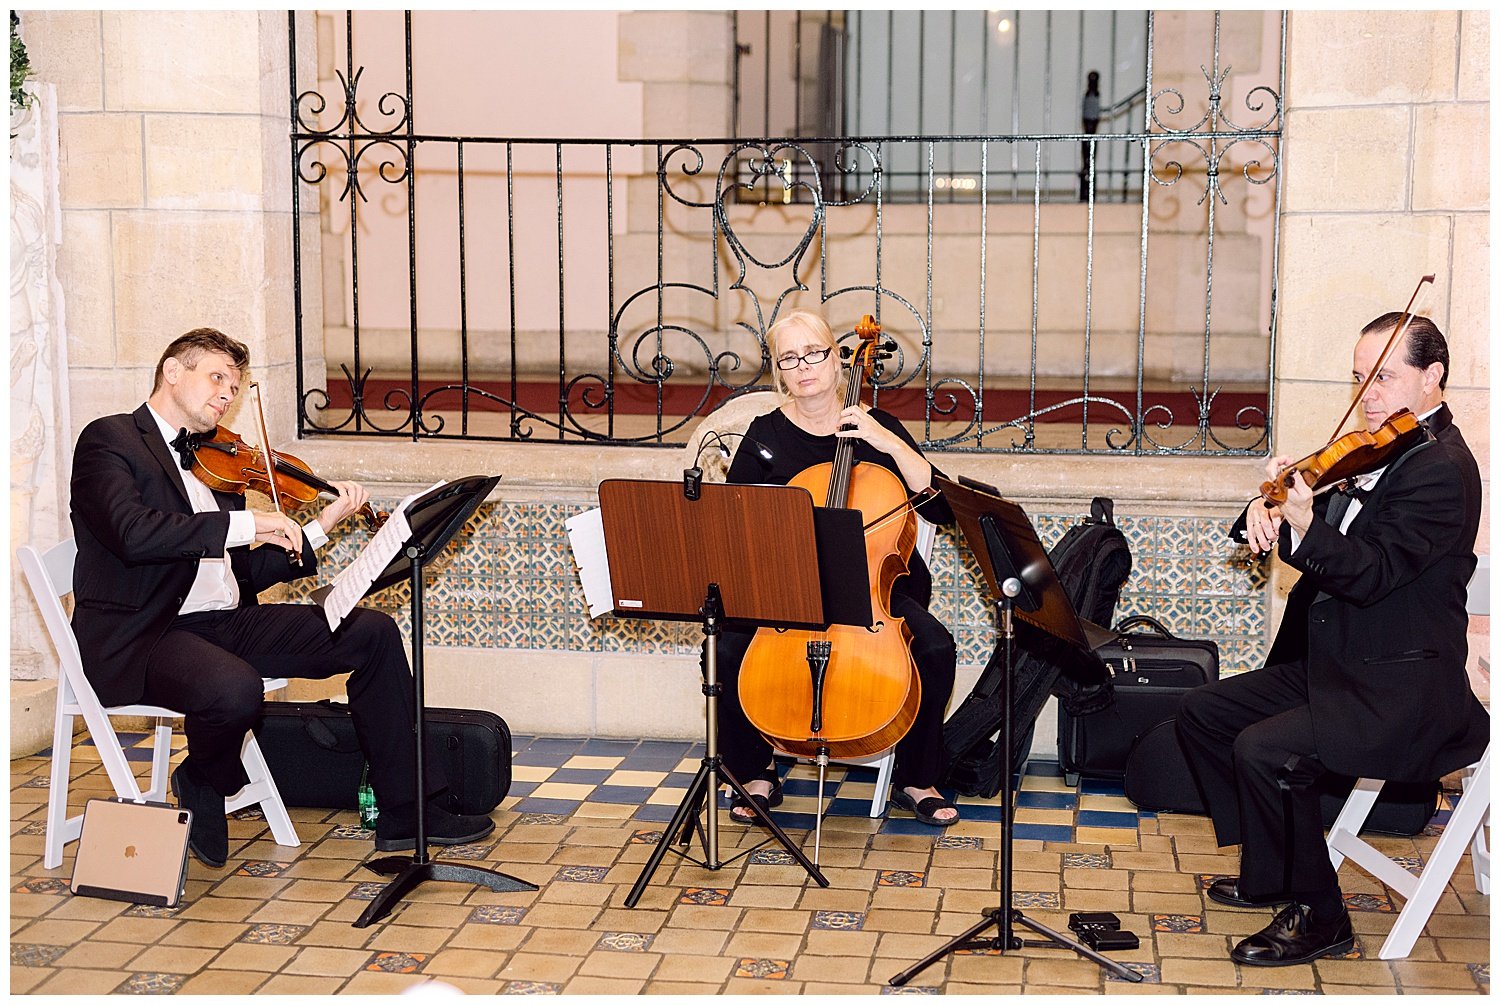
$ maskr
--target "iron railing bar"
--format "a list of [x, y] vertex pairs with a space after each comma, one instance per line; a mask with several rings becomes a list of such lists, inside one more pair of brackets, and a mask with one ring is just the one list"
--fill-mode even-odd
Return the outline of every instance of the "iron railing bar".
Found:
[[457, 147], [458, 244], [458, 262], [460, 302], [460, 360], [463, 386], [462, 397], [462, 417], [461, 426], [463, 433], [467, 436], [469, 425], [469, 395], [470, 391], [469, 368], [469, 343], [466, 276], [467, 266], [466, 248], [465, 189], [463, 153], [464, 148], [461, 142]]

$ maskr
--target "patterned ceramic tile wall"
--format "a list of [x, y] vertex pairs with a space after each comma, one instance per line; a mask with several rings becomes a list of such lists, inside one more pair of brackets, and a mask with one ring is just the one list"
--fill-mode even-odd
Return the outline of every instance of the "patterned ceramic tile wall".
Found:
[[[553, 650], [690, 654], [696, 651], [700, 635], [695, 624], [604, 618], [590, 621], [567, 541], [565, 520], [589, 507], [577, 503], [497, 502], [481, 506], [436, 565], [425, 590], [427, 643], [435, 645]], [[1222, 669], [1227, 673], [1255, 667], [1263, 654], [1267, 601], [1264, 570], [1237, 564], [1220, 518], [1128, 515], [1117, 511], [1117, 522], [1131, 545], [1135, 565], [1120, 599], [1117, 615], [1150, 614], [1179, 636], [1215, 639], [1220, 644]], [[934, 613], [954, 632], [961, 664], [985, 664], [996, 637], [994, 616], [984, 596], [980, 572], [966, 545], [945, 530], [939, 533], [932, 558]], [[370, 532], [355, 528], [336, 536], [321, 557], [324, 570], [343, 569], [370, 537]], [[1030, 513], [1042, 542], [1050, 549], [1082, 514]], [[370, 603], [391, 613], [407, 632], [409, 587], [402, 585], [382, 593]], [[303, 598], [317, 583], [296, 585], [292, 596]]]

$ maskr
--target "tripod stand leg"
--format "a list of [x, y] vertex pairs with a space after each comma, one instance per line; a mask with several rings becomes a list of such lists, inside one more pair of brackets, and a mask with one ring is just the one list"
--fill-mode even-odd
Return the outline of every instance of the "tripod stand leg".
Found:
[[[685, 795], [643, 870], [625, 900], [626, 907], [635, 907], [651, 878], [667, 852], [674, 836], [680, 833], [685, 837], [697, 807], [701, 805], [714, 770], [710, 762], [705, 759], [694, 777]], [[706, 857], [708, 869], [718, 869], [717, 849], [713, 849]]]
[[991, 926], [999, 926], [1001, 921], [1001, 908], [997, 907], [986, 915], [984, 919], [956, 937], [944, 946], [935, 951], [912, 966], [893, 977], [890, 981], [890, 985], [898, 987], [904, 986], [912, 977], [938, 960], [959, 948], [969, 948], [967, 944], [976, 940], [977, 936]]
[[826, 888], [830, 885], [817, 866], [798, 848], [769, 814], [731, 773], [721, 766], [718, 770], [722, 778], [761, 822], [770, 830], [775, 839], [804, 869], [821, 886]]

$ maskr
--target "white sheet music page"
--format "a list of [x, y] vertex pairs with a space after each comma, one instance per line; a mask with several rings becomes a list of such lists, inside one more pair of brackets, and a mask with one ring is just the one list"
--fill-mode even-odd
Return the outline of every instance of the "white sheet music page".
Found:
[[596, 508], [569, 518], [565, 523], [591, 619], [613, 611], [614, 603], [602, 522], [602, 509]]
[[426, 489], [404, 498], [392, 512], [375, 536], [351, 563], [336, 576], [326, 592], [321, 590], [314, 593], [314, 599], [323, 606], [330, 629], [336, 629], [343, 619], [359, 602], [376, 579], [385, 569], [411, 535], [411, 529], [404, 513], [414, 501], [444, 484], [443, 479]]

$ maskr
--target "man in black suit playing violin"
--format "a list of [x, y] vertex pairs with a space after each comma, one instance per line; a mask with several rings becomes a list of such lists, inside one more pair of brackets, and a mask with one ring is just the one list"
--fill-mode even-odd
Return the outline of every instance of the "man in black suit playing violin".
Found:
[[[1359, 401], [1369, 431], [1405, 407], [1423, 421], [1428, 435], [1383, 467], [1359, 476], [1353, 491], [1315, 495], [1298, 473], [1280, 507], [1258, 499], [1246, 509], [1244, 534], [1253, 551], [1277, 553], [1303, 575], [1288, 597], [1283, 621], [1264, 667], [1189, 691], [1177, 715], [1178, 733], [1222, 845], [1241, 844], [1241, 874], [1213, 882], [1206, 894], [1228, 906], [1287, 905], [1264, 930], [1240, 942], [1229, 955], [1242, 965], [1287, 966], [1350, 951], [1354, 934], [1325, 845], [1315, 780], [1325, 772], [1427, 783], [1477, 760], [1488, 742], [1488, 718], [1468, 685], [1466, 587], [1476, 565], [1474, 546], [1482, 506], [1479, 470], [1442, 397], [1449, 370], [1447, 341], [1429, 318], [1413, 317], [1404, 340], [1374, 374]], [[1366, 325], [1354, 349], [1353, 377], [1362, 383], [1373, 371], [1403, 315], [1391, 312]], [[1293, 461], [1277, 456], [1266, 467], [1273, 478]]]
[[[375, 846], [384, 852], [415, 847], [414, 701], [409, 667], [398, 628], [385, 613], [358, 607], [332, 632], [320, 607], [304, 604], [257, 604], [259, 591], [317, 571], [316, 550], [335, 526], [367, 501], [366, 490], [352, 482], [334, 483], [340, 494], [304, 527], [280, 513], [248, 512], [243, 495], [215, 492], [187, 472], [192, 465], [188, 434], [213, 433], [238, 393], [249, 359], [247, 347], [215, 330], [200, 327], [172, 341], [158, 361], [152, 394], [138, 410], [92, 420], [79, 436], [72, 472], [71, 514], [77, 545], [73, 626], [86, 674], [104, 705], [147, 703], [182, 710], [189, 754], [172, 775], [172, 789], [182, 806], [194, 811], [188, 846], [204, 864], [221, 868], [229, 855], [225, 800], [247, 782], [240, 757], [244, 735], [260, 718], [263, 676], [325, 678], [349, 671], [347, 687], [352, 717], [379, 806]], [[475, 841], [494, 829], [489, 817], [453, 815], [433, 804], [427, 812], [427, 836], [435, 845]], [[439, 787], [428, 781], [429, 799]]]

